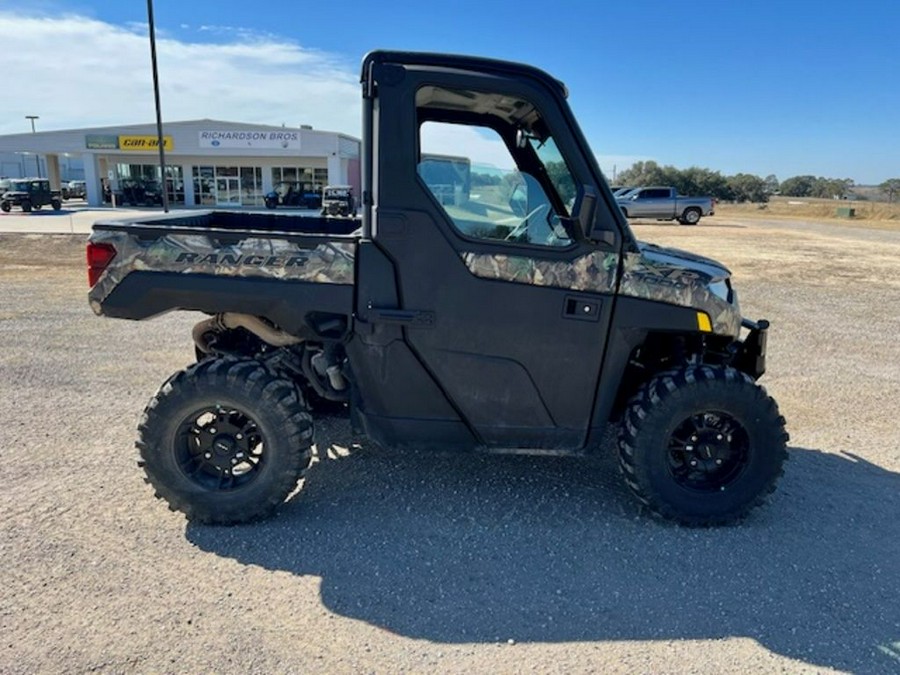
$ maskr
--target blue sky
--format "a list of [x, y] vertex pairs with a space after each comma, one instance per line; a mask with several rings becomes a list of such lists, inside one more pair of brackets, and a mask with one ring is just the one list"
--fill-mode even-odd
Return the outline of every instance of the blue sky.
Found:
[[[849, 178], [865, 185], [900, 176], [900, 0], [858, 0], [853, 3], [805, 0], [742, 2], [729, 0], [684, 2], [637, 0], [610, 2], [502, 2], [455, 0], [441, 3], [399, 1], [303, 3], [279, 0], [251, 3], [199, 0], [155, 0], [165, 115], [170, 118], [203, 117], [265, 123], [314, 121], [317, 126], [360, 135], [351, 89], [362, 55], [373, 47], [469, 53], [532, 63], [566, 82], [571, 93], [570, 103], [607, 175], [639, 158], [682, 167], [698, 165], [730, 173], [776, 174], [780, 179], [803, 173]], [[113, 2], [95, 0], [33, 0], [29, 4], [50, 21], [76, 18], [93, 23], [91, 33], [113, 33], [123, 44], [140, 33], [147, 14], [144, 0]], [[129, 98], [141, 104], [118, 112], [119, 123], [152, 121], [153, 112], [142, 92]], [[11, 133], [2, 118], [15, 119], [21, 111], [49, 104], [48, 101], [0, 102], [0, 133]], [[91, 44], [58, 44], [56, 65], [83, 58]], [[122, 65], [136, 69], [135, 80], [148, 79], [137, 55], [119, 65], [112, 82], [130, 79]], [[41, 108], [42, 123], [47, 129], [73, 123], [72, 113], [57, 118]], [[105, 120], [117, 109], [113, 92], [106, 92]], [[265, 52], [267, 60], [249, 74], [241, 69]], [[176, 83], [191, 71], [197, 87]], [[113, 55], [95, 66], [116, 68]], [[0, 13], [22, 4], [0, 1]], [[90, 98], [83, 87], [65, 95]], [[4, 38], [0, 58], [13, 49]], [[193, 71], [185, 64], [188, 53], [197, 63]], [[114, 45], [102, 45], [105, 54], [116, 54]], [[297, 84], [279, 93], [280, 82]], [[200, 80], [218, 80], [214, 90]], [[306, 72], [316, 85], [300, 82]], [[237, 52], [258, 47], [259, 54]], [[329, 78], [341, 86], [330, 90]]]

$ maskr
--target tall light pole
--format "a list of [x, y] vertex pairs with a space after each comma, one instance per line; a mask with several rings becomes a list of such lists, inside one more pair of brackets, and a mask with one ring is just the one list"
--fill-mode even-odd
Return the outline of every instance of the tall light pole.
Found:
[[152, 0], [147, 0], [149, 32], [154, 91], [159, 152], [163, 207], [166, 214], [169, 210], [168, 197], [168, 193], [165, 169], [164, 140], [162, 124], [158, 76], [153, 8]]
[[[26, 115], [25, 118], [30, 120], [32, 133], [36, 133], [35, 124], [35, 120], [41, 118], [36, 115]], [[40, 161], [40, 157], [39, 153], [35, 153], [36, 159], [37, 177], [41, 179]]]

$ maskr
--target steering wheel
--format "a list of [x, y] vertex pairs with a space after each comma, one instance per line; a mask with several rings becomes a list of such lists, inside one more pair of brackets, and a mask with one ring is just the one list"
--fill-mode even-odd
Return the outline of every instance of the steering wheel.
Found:
[[518, 241], [523, 235], [527, 233], [529, 227], [530, 219], [537, 216], [542, 211], [549, 211], [549, 205], [545, 203], [538, 205], [527, 214], [524, 217], [521, 222], [514, 227], [505, 238], [506, 241]]

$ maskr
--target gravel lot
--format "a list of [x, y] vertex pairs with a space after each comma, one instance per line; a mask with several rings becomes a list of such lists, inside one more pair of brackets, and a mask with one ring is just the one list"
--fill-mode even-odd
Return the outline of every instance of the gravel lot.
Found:
[[762, 380], [779, 402], [791, 433], [791, 460], [774, 498], [741, 526], [696, 531], [658, 522], [641, 513], [621, 484], [611, 455], [579, 459], [385, 452], [352, 437], [343, 419], [321, 419], [318, 429], [319, 456], [304, 486], [271, 522], [232, 528], [195, 527], [154, 499], [136, 467], [133, 443], [139, 412], [161, 381], [192, 358], [189, 329], [197, 317], [174, 314], [144, 323], [97, 319], [87, 308], [82, 236], [0, 235], [0, 545], [4, 574], [0, 597], [0, 672], [166, 671], [281, 672], [740, 672], [803, 671], [900, 672], [900, 291], [900, 233], [810, 223], [714, 219], [692, 228], [660, 224], [636, 225], [640, 237], [701, 252], [731, 265], [746, 316], [771, 319], [769, 372]]

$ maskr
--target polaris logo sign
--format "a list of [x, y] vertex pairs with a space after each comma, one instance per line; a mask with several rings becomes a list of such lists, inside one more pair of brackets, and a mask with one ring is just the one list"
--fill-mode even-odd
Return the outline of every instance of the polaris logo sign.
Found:
[[255, 130], [233, 131], [219, 131], [210, 130], [199, 132], [199, 146], [204, 148], [219, 149], [267, 149], [300, 150], [300, 131], [280, 130]]

